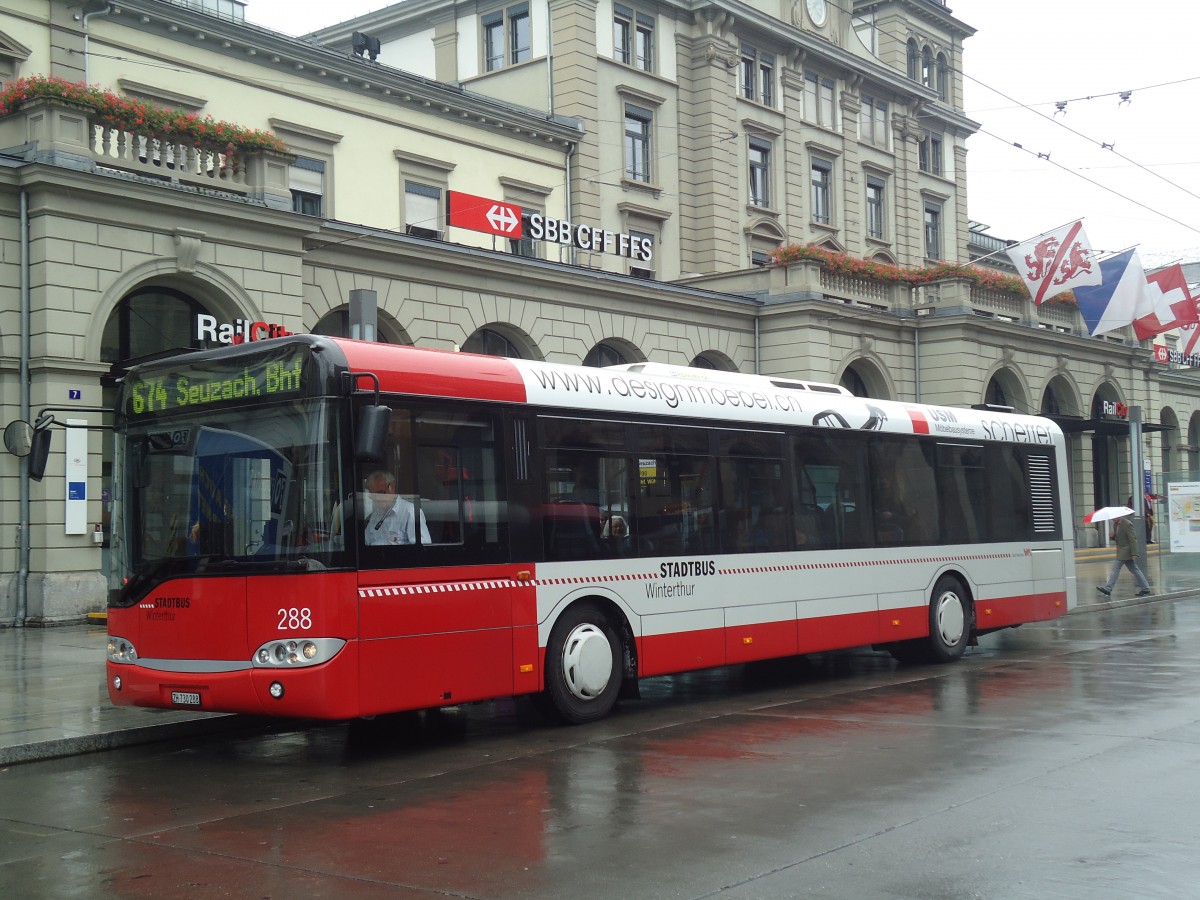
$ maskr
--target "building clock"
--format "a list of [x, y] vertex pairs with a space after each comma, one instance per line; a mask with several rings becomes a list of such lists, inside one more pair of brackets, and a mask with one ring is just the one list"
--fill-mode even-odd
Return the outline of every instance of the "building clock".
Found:
[[821, 27], [825, 24], [827, 16], [827, 7], [826, 0], [806, 0], [807, 10], [809, 17], [815, 26]]

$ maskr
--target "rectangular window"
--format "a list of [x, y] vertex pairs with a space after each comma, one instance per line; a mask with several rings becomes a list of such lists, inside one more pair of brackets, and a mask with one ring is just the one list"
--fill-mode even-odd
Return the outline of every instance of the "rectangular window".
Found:
[[832, 130], [835, 126], [834, 101], [834, 80], [811, 72], [805, 72], [805, 79], [803, 116], [808, 121]]
[[531, 24], [528, 3], [521, 3], [500, 11], [490, 13], [481, 19], [485, 71], [494, 71], [507, 65], [527, 62], [531, 57]]
[[986, 482], [984, 466], [984, 447], [980, 445], [941, 443], [937, 445], [937, 488], [940, 506], [940, 519], [944, 538], [978, 543], [987, 539], [986, 522]]
[[625, 64], [634, 66], [643, 71], [653, 71], [654, 18], [621, 4], [614, 4], [614, 24], [613, 29], [614, 59]]
[[932, 202], [926, 202], [924, 212], [925, 236], [925, 254], [927, 259], [934, 260], [942, 260], [942, 248], [941, 221], [942, 209], [940, 204]]
[[461, 565], [471, 559], [496, 562], [507, 553], [507, 525], [500, 511], [504, 509], [503, 466], [497, 452], [497, 424], [490, 413], [441, 413], [425, 417], [415, 410], [393, 409], [384, 462], [359, 467], [361, 492], [345, 499], [338, 514], [350, 525], [356, 522], [362, 539], [359, 552], [362, 568], [385, 568], [401, 557], [406, 565]]
[[439, 188], [416, 182], [405, 181], [404, 209], [406, 233], [423, 237], [440, 238], [442, 218], [441, 213], [441, 192]]
[[293, 211], [307, 215], [320, 216], [323, 212], [325, 162], [299, 156], [289, 169], [289, 186], [293, 203]]
[[482, 24], [483, 32], [484, 56], [484, 65], [485, 71], [494, 71], [504, 66], [504, 18], [503, 13], [497, 12], [484, 17]]
[[[651, 280], [655, 279], [655, 272], [651, 265], [651, 260], [631, 259], [629, 271], [630, 276]], [[658, 243], [658, 237], [653, 234], [630, 229], [628, 233], [631, 237], [643, 242], [648, 242], [649, 246], [656, 247]]]
[[551, 560], [595, 559], [633, 555], [638, 532], [630, 488], [630, 467], [628, 457], [609, 451], [559, 449], [546, 451], [545, 489], [542, 516], [545, 558]]
[[823, 161], [813, 161], [811, 169], [811, 185], [812, 221], [828, 225], [831, 221], [831, 198], [832, 168], [830, 163]]
[[886, 186], [884, 180], [873, 177], [867, 177], [866, 186], [867, 233], [869, 237], [881, 240], [885, 238], [885, 194]]
[[534, 259], [538, 256], [536, 244], [530, 235], [531, 229], [529, 213], [522, 213], [522, 237], [518, 239], [509, 239], [510, 254]]
[[523, 4], [510, 8], [507, 12], [509, 23], [509, 45], [510, 63], [516, 64], [528, 61], [531, 57], [531, 25], [528, 4]]
[[751, 140], [749, 144], [749, 170], [750, 204], [754, 206], [769, 207], [771, 203], [770, 180], [770, 167], [771, 149], [769, 144], [756, 140]]
[[631, 180], [648, 183], [652, 180], [651, 165], [651, 130], [653, 115], [650, 111], [627, 103], [625, 109], [624, 155], [625, 161], [625, 177]]
[[887, 112], [887, 103], [863, 94], [860, 111], [860, 140], [877, 146], [888, 147]]
[[774, 97], [774, 55], [757, 50], [745, 44], [742, 48], [741, 81], [742, 95], [747, 99], [773, 107]]
[[919, 167], [921, 171], [940, 176], [943, 174], [943, 139], [942, 135], [925, 130], [924, 135], [919, 145]]
[[[936, 476], [934, 445], [905, 438], [873, 437], [870, 442], [871, 506], [874, 540], [877, 545], [900, 544], [938, 544], [943, 538], [943, 523], [940, 516], [938, 483]], [[954, 532], [951, 540], [959, 540], [959, 532]]]
[[794, 538], [798, 549], [829, 549], [870, 545], [873, 537], [869, 524], [868, 468], [866, 458], [866, 441], [859, 435], [822, 436], [805, 434], [793, 438], [793, 470]]
[[742, 94], [746, 99], [757, 100], [757, 67], [756, 52], [753, 48], [742, 46]]

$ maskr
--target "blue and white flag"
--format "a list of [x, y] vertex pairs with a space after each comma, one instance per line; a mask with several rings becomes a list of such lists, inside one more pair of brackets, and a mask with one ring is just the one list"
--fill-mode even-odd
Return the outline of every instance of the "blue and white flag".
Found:
[[1142, 264], [1134, 248], [1099, 262], [1102, 282], [1099, 286], [1074, 287], [1074, 295], [1090, 333], [1096, 335], [1114, 330], [1132, 324], [1134, 320], [1153, 313], [1153, 304]]

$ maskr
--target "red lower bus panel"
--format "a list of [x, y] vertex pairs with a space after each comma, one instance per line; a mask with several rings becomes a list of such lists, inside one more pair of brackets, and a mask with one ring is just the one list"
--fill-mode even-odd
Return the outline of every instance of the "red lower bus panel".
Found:
[[878, 628], [876, 638], [867, 643], [885, 643], [926, 637], [929, 633], [929, 606], [922, 605], [917, 607], [881, 610], [878, 615]]
[[1044, 593], [994, 599], [976, 602], [976, 617], [977, 627], [983, 631], [1020, 624], [1025, 622], [1040, 621], [1056, 618], [1066, 613], [1067, 592], [1046, 592]]
[[692, 632], [644, 636], [639, 644], [639, 674], [644, 677], [718, 666], [726, 664], [724, 629], [706, 629]]
[[879, 641], [877, 612], [861, 612], [844, 615], [804, 619], [799, 621], [799, 653], [811, 653], [843, 648], [868, 645]]
[[727, 627], [726, 632], [726, 659], [729, 664], [741, 663], [772, 658], [796, 655], [798, 651], [798, 639], [797, 624], [795, 620], [782, 621]]
[[514, 691], [512, 632], [507, 628], [370, 640], [361, 642], [361, 691], [364, 716], [404, 709], [419, 709], [512, 695]]

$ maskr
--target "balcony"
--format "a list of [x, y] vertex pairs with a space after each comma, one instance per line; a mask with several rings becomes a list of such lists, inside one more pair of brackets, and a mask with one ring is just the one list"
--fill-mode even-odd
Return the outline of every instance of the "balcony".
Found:
[[[849, 276], [834, 272], [816, 260], [803, 260], [787, 265], [768, 268], [770, 283], [768, 295], [772, 302], [785, 302], [789, 299], [821, 299], [848, 307], [901, 317], [935, 317], [965, 315], [1062, 334], [1086, 337], [1089, 333], [1078, 308], [1072, 303], [1048, 302], [1037, 308], [1029, 298], [979, 286], [967, 278], [946, 278], [916, 287], [909, 285]], [[1138, 346], [1131, 327], [1104, 334], [1103, 339]], [[731, 283], [722, 285], [710, 282], [705, 286], [734, 291], [745, 289]]]
[[274, 208], [291, 209], [288, 170], [294, 156], [270, 150], [237, 151], [182, 139], [173, 140], [148, 134], [114, 128], [100, 120], [93, 109], [56, 98], [37, 97], [23, 102], [17, 110], [0, 120], [0, 147], [23, 150], [25, 160], [87, 171], [136, 176], [227, 196], [231, 199], [257, 201]]

